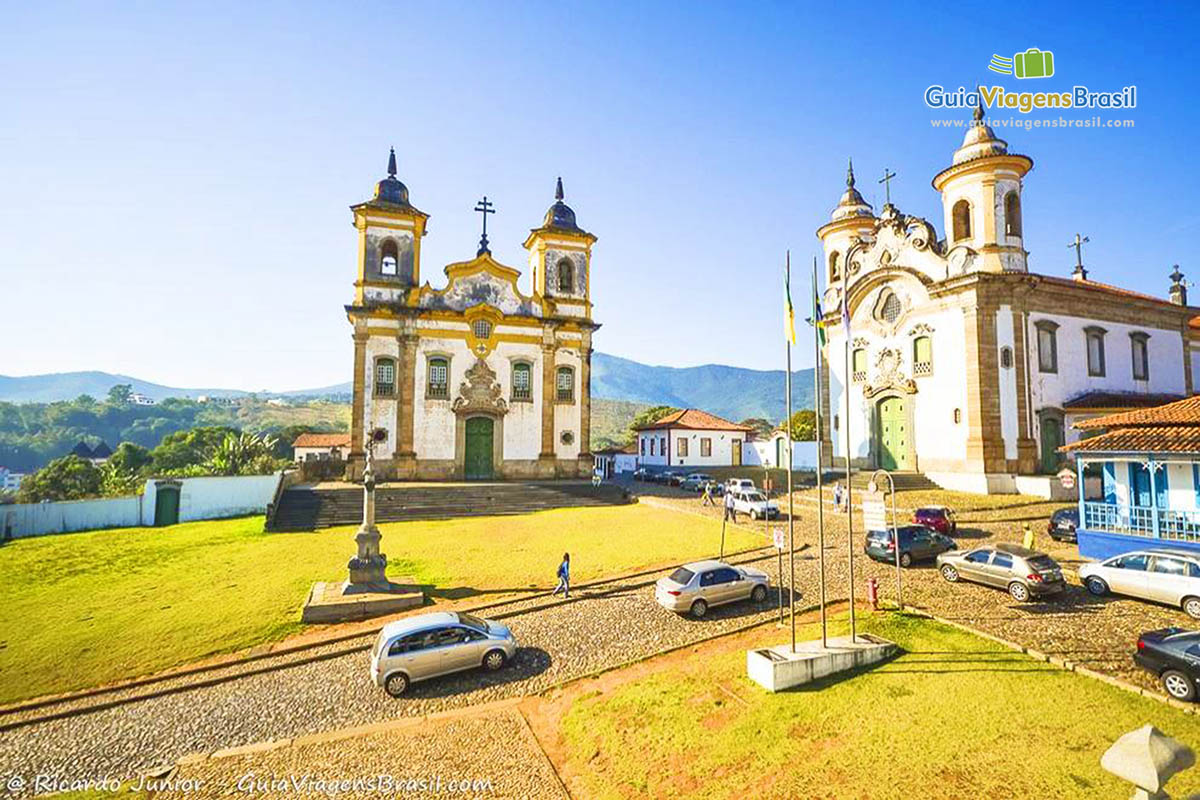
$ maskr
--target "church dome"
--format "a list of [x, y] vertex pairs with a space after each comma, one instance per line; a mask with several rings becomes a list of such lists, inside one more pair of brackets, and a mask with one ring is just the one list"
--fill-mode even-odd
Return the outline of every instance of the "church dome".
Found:
[[834, 221], [851, 217], [862, 216], [868, 217], [873, 216], [872, 208], [865, 200], [855, 187], [855, 180], [851, 161], [848, 165], [846, 184], [846, 189], [832, 213], [830, 218]]
[[577, 224], [575, 212], [563, 202], [564, 194], [562, 180], [560, 176], [557, 180], [555, 196], [557, 201], [547, 210], [542, 227], [562, 230], [575, 231], [580, 230]]
[[1007, 142], [997, 137], [991, 127], [984, 122], [984, 113], [981, 102], [976, 108], [973, 115], [973, 122], [969, 127], [961, 147], [955, 151], [953, 161], [955, 165], [987, 156], [1002, 155], [1007, 154]]
[[390, 152], [388, 164], [388, 177], [378, 182], [375, 194], [375, 201], [402, 206], [410, 206], [407, 187], [401, 181], [396, 178], [396, 161], [394, 147]]

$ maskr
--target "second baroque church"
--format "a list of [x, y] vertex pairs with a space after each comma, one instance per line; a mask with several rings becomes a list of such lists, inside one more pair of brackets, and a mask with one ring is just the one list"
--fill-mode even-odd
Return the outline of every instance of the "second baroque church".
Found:
[[[1058, 490], [1050, 476], [1060, 467], [1059, 446], [1078, 438], [1073, 422], [1101, 414], [1161, 404], [1193, 394], [1200, 355], [1199, 309], [1188, 306], [1183, 274], [1175, 267], [1164, 299], [1091, 280], [1080, 256], [1072, 276], [1031, 272], [1023, 240], [1023, 189], [1034, 160], [1011, 151], [986, 123], [980, 107], [951, 163], [931, 179], [944, 207], [944, 239], [928, 220], [905, 214], [888, 201], [878, 215], [857, 190], [851, 167], [846, 188], [829, 221], [816, 231], [824, 249], [826, 289], [822, 299], [828, 335], [820, 366], [825, 379], [823, 403], [831, 423], [823, 433], [823, 450], [840, 458], [845, 452], [848, 421], [852, 462], [859, 467], [919, 471], [945, 488], [977, 492], [1050, 494]], [[844, 357], [847, 334], [839, 310], [845, 297], [849, 315], [849, 357]]]
[[373, 198], [351, 207], [359, 241], [353, 302], [344, 307], [354, 332], [353, 397], [349, 462], [352, 477], [361, 475], [368, 438], [374, 431], [381, 441], [374, 448], [376, 472], [386, 479], [521, 479], [589, 476], [590, 472], [590, 373], [594, 324], [590, 292], [591, 249], [596, 237], [579, 227], [558, 180], [555, 201], [525, 240], [532, 276], [531, 292], [523, 293], [518, 284], [520, 272], [493, 259], [485, 235], [474, 258], [445, 266], [445, 284], [437, 289], [422, 277], [421, 246], [428, 215], [411, 204], [408, 189], [397, 177], [394, 151], [389, 158], [387, 177], [378, 183]]

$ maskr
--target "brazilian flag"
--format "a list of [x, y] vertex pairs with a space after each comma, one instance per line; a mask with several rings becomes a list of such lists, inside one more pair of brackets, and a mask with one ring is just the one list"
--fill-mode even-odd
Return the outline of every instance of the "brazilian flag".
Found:
[[812, 317], [819, 345], [823, 347], [826, 341], [822, 309], [818, 293], [818, 287], [816, 281], [814, 272], [814, 279], [812, 289]]
[[785, 337], [793, 346], [796, 342], [794, 322], [794, 309], [790, 295], [790, 251], [788, 251], [785, 273]]

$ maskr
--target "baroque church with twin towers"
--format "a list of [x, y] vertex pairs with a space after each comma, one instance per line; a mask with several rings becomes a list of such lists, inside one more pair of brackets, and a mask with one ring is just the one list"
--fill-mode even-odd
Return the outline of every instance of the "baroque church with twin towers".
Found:
[[[827, 221], [815, 231], [823, 246], [825, 289], [822, 296], [827, 340], [821, 358], [823, 408], [827, 410], [822, 450], [840, 460], [845, 455], [848, 423], [850, 462], [858, 467], [920, 472], [945, 488], [984, 493], [1024, 492], [1046, 496], [1061, 491], [1051, 476], [1060, 468], [1059, 447], [1080, 437], [1072, 424], [1095, 415], [1161, 404], [1193, 394], [1200, 361], [1200, 308], [1188, 306], [1186, 284], [1178, 267], [1146, 265], [1144, 275], [1162, 274], [1165, 298], [1094, 281], [1084, 266], [1076, 233], [1076, 267], [1067, 275], [1031, 271], [1023, 236], [1026, 180], [1035, 163], [996, 135], [979, 107], [960, 146], [931, 181], [943, 204], [942, 236], [930, 221], [904, 213], [889, 201], [877, 213], [858, 192], [851, 167], [844, 192]], [[847, 339], [841, 309], [844, 298], [849, 308], [849, 369], [844, 356]]]
[[565, 203], [562, 181], [558, 179], [554, 202], [524, 240], [532, 279], [528, 294], [519, 287], [521, 272], [494, 259], [487, 240], [486, 219], [492, 204], [484, 198], [477, 210], [484, 212], [484, 234], [474, 257], [444, 266], [436, 288], [422, 272], [421, 246], [429, 215], [412, 204], [407, 186], [398, 179], [394, 150], [385, 179], [378, 182], [372, 198], [351, 207], [358, 243], [353, 302], [344, 307], [353, 332], [353, 392], [349, 462], [351, 477], [361, 477], [366, 449], [372, 440], [375, 473], [386, 480], [469, 480], [575, 478], [590, 475], [590, 376], [593, 335], [599, 326], [593, 321], [590, 288], [591, 250], [597, 238], [577, 225], [575, 212]]

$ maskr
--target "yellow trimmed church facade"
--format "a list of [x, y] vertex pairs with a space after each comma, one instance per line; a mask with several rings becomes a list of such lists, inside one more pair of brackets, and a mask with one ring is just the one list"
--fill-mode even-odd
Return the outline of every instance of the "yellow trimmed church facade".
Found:
[[407, 187], [397, 179], [394, 153], [389, 160], [388, 177], [378, 183], [374, 198], [352, 207], [358, 238], [358, 271], [353, 302], [344, 308], [353, 329], [354, 348], [350, 478], [360, 477], [369, 436], [376, 431], [375, 472], [386, 480], [487, 480], [573, 478], [590, 475], [590, 366], [594, 331], [590, 293], [590, 256], [596, 237], [578, 227], [573, 210], [564, 203], [560, 178], [554, 203], [524, 242], [533, 276], [530, 295], [518, 288], [520, 272], [493, 259], [484, 236], [475, 258], [445, 266], [446, 284], [439, 289], [421, 280], [421, 244], [428, 216], [410, 203]]

